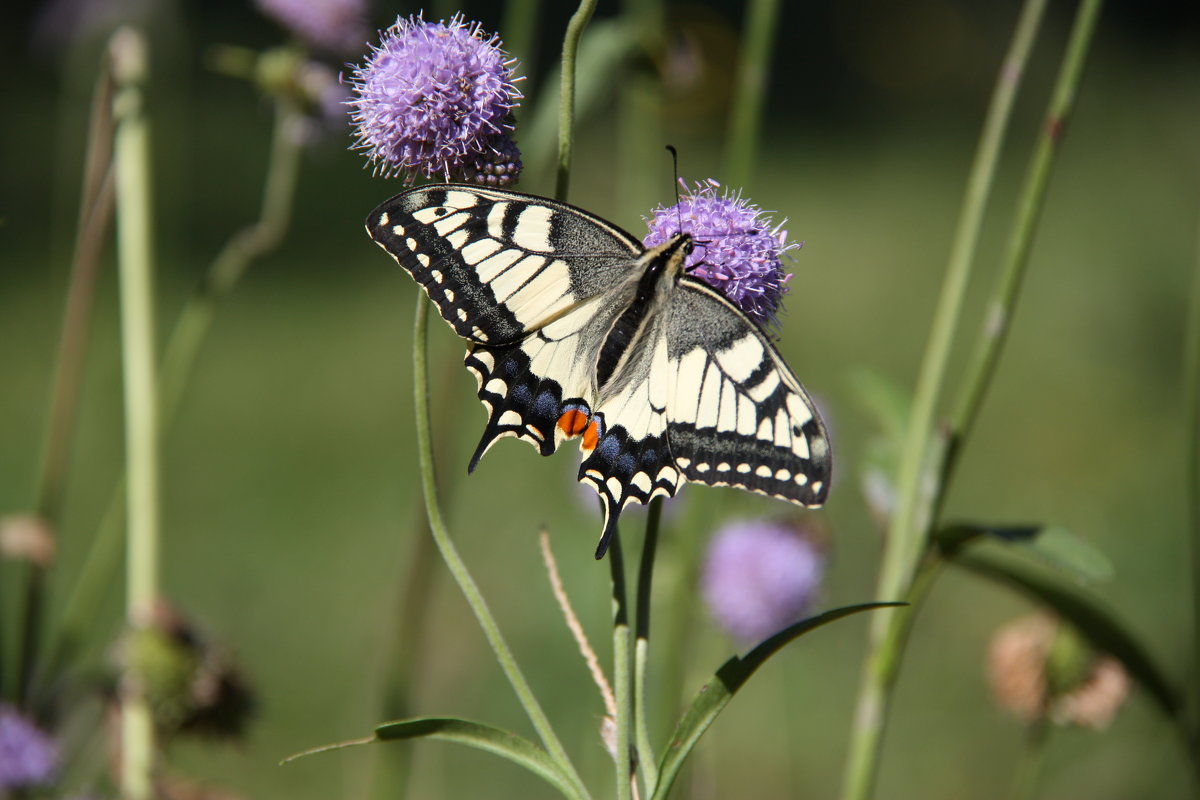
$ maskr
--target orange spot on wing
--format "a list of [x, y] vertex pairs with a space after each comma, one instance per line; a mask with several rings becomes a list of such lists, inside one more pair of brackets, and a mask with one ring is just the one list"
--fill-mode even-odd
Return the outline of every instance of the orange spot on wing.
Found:
[[586, 413], [578, 409], [569, 409], [560, 416], [557, 425], [567, 437], [574, 437], [584, 432], [588, 425], [589, 419]]
[[584, 432], [581, 448], [590, 452], [595, 448], [598, 442], [599, 434], [599, 422], [593, 419]]

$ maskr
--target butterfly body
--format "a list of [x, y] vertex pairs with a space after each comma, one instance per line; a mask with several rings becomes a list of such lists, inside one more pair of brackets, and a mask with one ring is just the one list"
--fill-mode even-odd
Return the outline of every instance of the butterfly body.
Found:
[[830, 459], [827, 435], [814, 405], [765, 334], [716, 289], [688, 273], [685, 263], [693, 242], [686, 232], [648, 250], [622, 229], [571, 205], [522, 193], [446, 183], [409, 189], [382, 204], [367, 218], [368, 231], [421, 285], [457, 334], [469, 342], [465, 365], [474, 375], [489, 419], [469, 469], [501, 438], [517, 436], [549, 456], [566, 439], [579, 438], [583, 457], [578, 478], [599, 493], [606, 517], [597, 557], [603, 556], [623, 506], [673, 496], [685, 481], [734, 486], [808, 506], [821, 505], [829, 489]]

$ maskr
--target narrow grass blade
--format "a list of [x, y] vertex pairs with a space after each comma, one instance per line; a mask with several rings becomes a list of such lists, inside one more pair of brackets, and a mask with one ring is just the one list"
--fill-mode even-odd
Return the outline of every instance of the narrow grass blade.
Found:
[[452, 717], [425, 717], [384, 723], [376, 728], [373, 736], [326, 745], [295, 754], [283, 760], [285, 764], [297, 759], [320, 753], [361, 745], [422, 738], [458, 743], [495, 754], [525, 768], [547, 781], [568, 798], [581, 798], [570, 779], [544, 749], [514, 733], [478, 722]]

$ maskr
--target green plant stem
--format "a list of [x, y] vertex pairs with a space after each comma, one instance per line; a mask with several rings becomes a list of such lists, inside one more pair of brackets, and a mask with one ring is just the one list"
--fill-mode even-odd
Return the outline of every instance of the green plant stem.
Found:
[[[289, 224], [302, 151], [296, 127], [300, 122], [300, 111], [285, 101], [277, 101], [275, 123], [259, 220], [233, 235], [214, 259], [205, 276], [184, 307], [170, 335], [158, 379], [159, 423], [164, 432], [172, 424], [202, 343], [211, 326], [217, 304], [234, 286], [252, 262], [280, 244]], [[120, 475], [78, 575], [67, 598], [52, 653], [47, 663], [52, 667], [69, 659], [80, 638], [95, 627], [95, 620], [118, 569], [124, 513], [125, 478]]]
[[580, 38], [595, 9], [598, 0], [581, 0], [580, 5], [570, 19], [564, 39], [561, 68], [557, 176], [556, 181], [555, 199], [567, 200], [572, 156], [575, 106], [576, 59]]
[[746, 7], [743, 43], [733, 95], [733, 107], [730, 114], [726, 162], [728, 182], [734, 186], [745, 186], [752, 177], [755, 151], [758, 141], [776, 30], [779, 25], [780, 0], [751, 0]]
[[428, 305], [424, 293], [417, 292], [413, 340], [414, 396], [418, 456], [424, 502], [431, 532], [442, 558], [479, 623], [506, 677], [549, 754], [559, 765], [577, 791], [577, 797], [589, 797], [586, 789], [560, 741], [512, 655], [478, 587], [449, 536], [438, 500], [430, 428], [427, 340]]
[[[969, 179], [930, 336], [920, 368], [897, 480], [898, 501], [890, 522], [876, 596], [881, 601], [905, 597], [917, 564], [926, 545], [931, 495], [921, 485], [928, 468], [936, 403], [944, 381], [953, 336], [959, 318], [982, 223], [982, 219], [1016, 92], [1045, 9], [1045, 0], [1026, 0], [994, 90]], [[882, 611], [871, 619], [869, 651], [862, 678], [843, 787], [844, 799], [863, 800], [871, 795], [878, 764], [879, 751], [901, 653], [896, 649], [904, 640], [890, 629], [911, 624], [899, 618], [913, 611]]]
[[[112, 37], [111, 48], [114, 75], [118, 89], [114, 104], [117, 229], [125, 406], [128, 520], [126, 575], [126, 621], [132, 632], [146, 628], [159, 590], [159, 484], [157, 404], [156, 400], [152, 277], [153, 251], [149, 132], [143, 106], [146, 71], [146, 41], [132, 29], [121, 29]], [[121, 693], [121, 776], [122, 796], [128, 800], [148, 800], [153, 796], [154, 738], [152, 717], [139, 676], [127, 672], [123, 677]]]
[[1043, 715], [1028, 725], [1020, 759], [1014, 774], [1013, 783], [1010, 792], [1010, 800], [1030, 800], [1035, 796], [1050, 730], [1050, 723]]
[[983, 322], [951, 420], [951, 436], [942, 466], [938, 496], [945, 498], [949, 480], [956, 466], [961, 444], [971, 433], [1003, 350], [1015, 311], [1055, 158], [1067, 120], [1073, 108], [1100, 7], [1100, 0], [1085, 0], [1081, 5], [1064, 56], [1062, 66], [1037, 139], [1017, 205], [1015, 220], [1004, 251], [1000, 277], [986, 308]]
[[[50, 529], [57, 538], [61, 525], [62, 496], [74, 423], [76, 419], [86, 353], [87, 336], [100, 268], [100, 254], [111, 220], [114, 201], [113, 144], [113, 81], [108, 65], [104, 62], [93, 92], [80, 212], [64, 311], [46, 431], [35, 493], [34, 512]], [[27, 567], [17, 697], [28, 706], [32, 701], [32, 688], [41, 642], [47, 564], [30, 563]]]
[[644, 794], [649, 797], [658, 783], [657, 761], [648, 728], [647, 693], [647, 671], [648, 665], [653, 572], [660, 526], [662, 498], [654, 498], [649, 508], [638, 575], [635, 629], [633, 709], [639, 773]]
[[[1186, 519], [1190, 537], [1191, 555], [1193, 663], [1190, 674], [1195, 675], [1200, 671], [1200, 226], [1198, 226], [1197, 252], [1187, 324], [1183, 363], [1183, 394], [1185, 426], [1187, 433], [1185, 440]], [[1200, 770], [1200, 754], [1194, 744], [1200, 740], [1200, 684], [1192, 681], [1193, 695], [1191, 699], [1193, 747], [1191, 757]]]
[[612, 585], [613, 617], [613, 670], [614, 692], [617, 710], [614, 755], [616, 779], [616, 797], [620, 800], [632, 800], [632, 737], [633, 690], [631, 676], [630, 634], [625, 574], [619, 533], [613, 536], [609, 549], [609, 556]]

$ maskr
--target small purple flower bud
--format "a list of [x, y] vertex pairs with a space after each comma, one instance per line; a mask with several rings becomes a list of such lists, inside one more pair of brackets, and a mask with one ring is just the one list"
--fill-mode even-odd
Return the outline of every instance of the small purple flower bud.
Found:
[[756, 643], [800, 619], [812, 603], [820, 586], [825, 564], [823, 549], [812, 539], [794, 526], [761, 520], [740, 520], [728, 524], [716, 533], [709, 544], [702, 575], [702, 590], [711, 614], [726, 632], [744, 643]]
[[717, 194], [718, 182], [711, 179], [696, 184], [689, 195], [687, 185], [680, 181], [685, 193], [675, 206], [655, 208], [647, 222], [651, 231], [642, 242], [648, 248], [663, 243], [682, 230], [692, 235], [695, 241], [695, 248], [685, 264], [689, 272], [720, 291], [750, 317], [764, 327], [773, 324], [783, 294], [792, 275], [783, 271], [781, 257], [802, 244], [787, 241], [786, 220], [776, 225], [759, 206], [744, 200], [738, 192]]
[[427, 23], [418, 15], [399, 19], [387, 30], [362, 67], [356, 67], [350, 80], [355, 94], [349, 102], [357, 136], [355, 147], [364, 151], [379, 173], [404, 176], [409, 182], [419, 175], [429, 178], [470, 179], [493, 185], [511, 183], [520, 169], [520, 155], [511, 137], [514, 126], [511, 114], [521, 98], [513, 74], [513, 62], [501, 48], [498, 37], [484, 33], [478, 23], [468, 23], [458, 14], [448, 22]]
[[307, 44], [334, 54], [346, 54], [354, 52], [366, 41], [366, 0], [254, 0], [259, 10], [285, 28], [291, 31]]
[[53, 741], [13, 708], [5, 704], [0, 704], [0, 794], [6, 795], [8, 790], [48, 783], [53, 779], [57, 767], [58, 755], [57, 748]]

